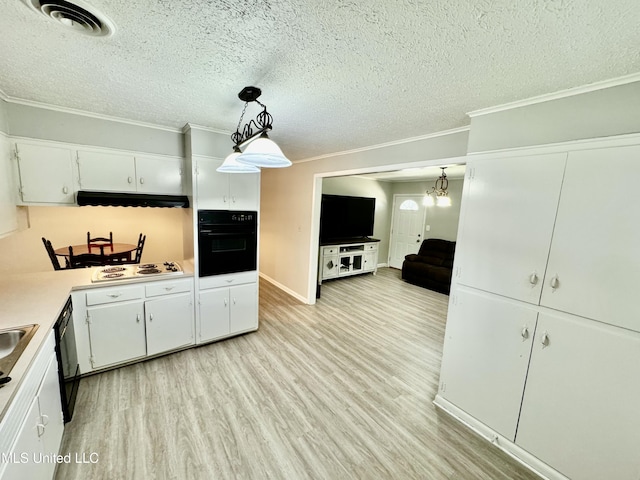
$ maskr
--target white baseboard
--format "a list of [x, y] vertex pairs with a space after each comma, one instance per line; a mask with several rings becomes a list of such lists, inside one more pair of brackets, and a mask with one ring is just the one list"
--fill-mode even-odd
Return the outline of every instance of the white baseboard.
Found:
[[378, 263], [377, 265], [377, 269], [378, 268], [388, 267], [388, 263]]
[[437, 407], [465, 425], [484, 439], [491, 443], [527, 468], [546, 480], [571, 480], [549, 466], [507, 438], [499, 434], [481, 422], [443, 398], [438, 394], [432, 403]]
[[259, 276], [283, 291], [305, 304], [309, 304], [308, 299], [300, 295], [296, 292], [292, 290], [287, 287], [259, 271]]

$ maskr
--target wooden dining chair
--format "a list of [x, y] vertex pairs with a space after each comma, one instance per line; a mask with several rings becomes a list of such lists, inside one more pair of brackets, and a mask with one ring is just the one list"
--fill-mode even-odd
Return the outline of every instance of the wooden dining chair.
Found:
[[111, 231], [108, 238], [104, 237], [97, 237], [91, 238], [90, 232], [87, 232], [87, 247], [90, 254], [92, 250], [96, 248], [100, 250], [100, 255], [104, 255], [104, 251], [105, 247], [113, 247], [113, 235]]
[[56, 270], [61, 270], [63, 269], [60, 265], [57, 255], [56, 255], [52, 246], [51, 242], [43, 237], [42, 236], [42, 240], [49, 257], [55, 271]]
[[146, 239], [146, 235], [144, 235], [140, 233], [138, 241], [134, 259], [133, 258], [132, 263], [138, 264], [140, 263], [143, 250]]
[[102, 266], [107, 264], [107, 257], [102, 254], [93, 254], [91, 253], [75, 255], [73, 253], [73, 247], [69, 245], [69, 255], [68, 260], [69, 264], [69, 268], [84, 268], [96, 266]]

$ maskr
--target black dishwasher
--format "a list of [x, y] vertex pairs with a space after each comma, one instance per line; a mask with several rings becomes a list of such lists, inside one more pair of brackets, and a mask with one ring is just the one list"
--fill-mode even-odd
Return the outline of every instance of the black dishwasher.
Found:
[[77, 395], [80, 379], [80, 374], [75, 341], [75, 337], [73, 319], [73, 307], [70, 297], [66, 303], [54, 327], [56, 342], [56, 353], [58, 364], [58, 371], [60, 386], [63, 413], [65, 424], [71, 420]]

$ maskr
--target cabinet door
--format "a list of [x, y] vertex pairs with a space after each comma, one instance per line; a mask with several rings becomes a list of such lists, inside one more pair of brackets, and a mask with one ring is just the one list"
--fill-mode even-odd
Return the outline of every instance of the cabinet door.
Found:
[[107, 305], [88, 309], [90, 342], [91, 343], [92, 365], [94, 369], [125, 362], [132, 359], [146, 356], [146, 345], [143, 301], [128, 303]]
[[[42, 427], [41, 441], [43, 454], [47, 455], [59, 452], [64, 430], [64, 421], [62, 413], [61, 396], [59, 383], [57, 358], [53, 355], [37, 395]], [[43, 468], [46, 474], [44, 478], [53, 478], [55, 467], [55, 463], [44, 463]]]
[[364, 266], [363, 271], [372, 271], [376, 270], [377, 266], [377, 251], [373, 251], [375, 252], [368, 252], [364, 254]]
[[229, 178], [230, 209], [235, 210], [246, 210], [255, 211], [259, 210], [260, 196], [259, 197], [260, 187], [260, 173], [238, 173], [234, 174], [227, 174]]
[[211, 159], [199, 159], [197, 162], [196, 192], [199, 209], [211, 209], [230, 210], [229, 182], [229, 174], [217, 172], [216, 170], [223, 162]]
[[21, 200], [25, 203], [71, 204], [75, 203], [72, 164], [72, 151], [64, 148], [23, 144], [16, 144], [16, 150], [19, 168]]
[[0, 134], [0, 238], [8, 234], [17, 230], [17, 216], [15, 190], [13, 182], [14, 177], [11, 166], [11, 157], [10, 144], [8, 140], [4, 135]]
[[537, 313], [534, 307], [458, 287], [451, 296], [445, 336], [440, 383], [440, 396], [457, 406], [510, 440], [514, 439], [536, 323]]
[[146, 157], [136, 156], [135, 161], [137, 180], [137, 191], [143, 193], [155, 193], [181, 195], [183, 191], [182, 185], [183, 163], [182, 159], [178, 158], [154, 157]]
[[229, 288], [219, 288], [200, 292], [200, 303], [199, 307], [200, 315], [200, 324], [199, 341], [201, 342], [213, 340], [228, 335], [230, 331], [229, 318], [230, 318], [229, 297]]
[[486, 160], [471, 162], [463, 202], [465, 211], [457, 251], [458, 283], [528, 302], [537, 304], [539, 300], [565, 165], [566, 153]]
[[338, 259], [337, 255], [333, 255], [329, 256], [324, 256], [323, 260], [322, 269], [322, 279], [327, 279], [334, 278], [338, 276]]
[[193, 334], [194, 326], [192, 293], [185, 294], [172, 295], [145, 301], [146, 329], [147, 354], [152, 355], [195, 343]]
[[234, 333], [254, 330], [258, 328], [258, 297], [257, 284], [250, 284], [235, 286], [229, 289], [230, 302], [231, 306], [230, 325], [230, 333]]
[[614, 479], [637, 479], [640, 472], [640, 458], [637, 453], [640, 437], [640, 334], [576, 317], [540, 313], [523, 402], [516, 443], [569, 478], [587, 480]]
[[[14, 455], [14, 461], [7, 464], [1, 478], [6, 480], [45, 479], [45, 464], [33, 462], [34, 454], [37, 459], [42, 451], [42, 443], [39, 437], [43, 431], [39, 409], [38, 398], [35, 397], [29, 409], [25, 420], [18, 433], [17, 439], [12, 450], [12, 455]], [[0, 452], [3, 454], [10, 452]]]
[[77, 151], [81, 190], [135, 192], [136, 190], [136, 180], [135, 161], [132, 155], [99, 152]]
[[640, 284], [640, 230], [637, 219], [640, 208], [640, 190], [637, 185], [640, 174], [640, 145], [570, 153], [558, 211], [541, 302], [545, 306], [635, 330], [640, 332], [640, 304], [636, 299], [637, 291]]

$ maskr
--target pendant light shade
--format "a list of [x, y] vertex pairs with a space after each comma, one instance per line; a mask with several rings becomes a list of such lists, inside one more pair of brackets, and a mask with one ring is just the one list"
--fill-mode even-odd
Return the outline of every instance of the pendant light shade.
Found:
[[222, 164], [215, 170], [223, 173], [254, 173], [261, 172], [259, 168], [255, 166], [238, 162], [237, 159], [241, 153], [238, 147], [234, 148], [234, 152], [227, 156]]
[[285, 157], [282, 151], [276, 143], [267, 137], [266, 132], [261, 134], [258, 138], [252, 141], [241, 155], [237, 157], [237, 162], [258, 167], [279, 168], [288, 167], [292, 165], [291, 161]]

